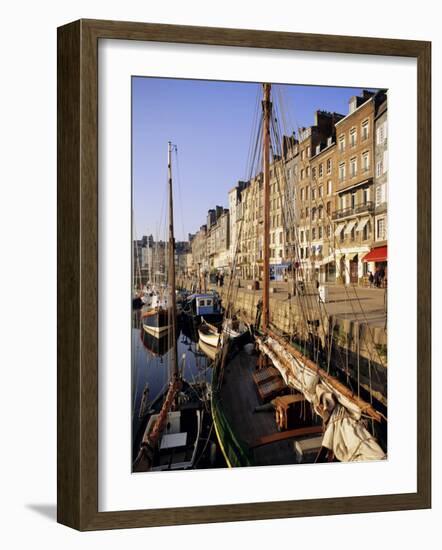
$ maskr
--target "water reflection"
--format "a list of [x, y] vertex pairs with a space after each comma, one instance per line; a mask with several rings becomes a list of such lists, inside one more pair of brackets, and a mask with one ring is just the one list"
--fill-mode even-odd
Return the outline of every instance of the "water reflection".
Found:
[[[170, 376], [170, 365], [169, 357], [172, 344], [170, 337], [166, 335], [159, 339], [147, 334], [142, 328], [140, 311], [135, 311], [133, 315], [132, 338], [132, 427], [133, 453], [134, 457], [138, 451], [141, 438], [153, 406], [161, 397], [167, 387]], [[178, 328], [177, 347], [179, 366], [183, 368], [183, 379], [192, 385], [200, 382], [211, 384], [212, 372], [212, 361], [203, 351], [197, 342], [198, 336], [192, 325], [179, 323]], [[207, 415], [210, 421], [210, 408], [207, 404], [208, 413]]]

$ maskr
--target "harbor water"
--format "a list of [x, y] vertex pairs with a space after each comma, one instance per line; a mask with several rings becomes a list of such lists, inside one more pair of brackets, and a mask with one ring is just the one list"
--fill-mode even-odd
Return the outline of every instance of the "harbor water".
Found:
[[[150, 416], [149, 411], [150, 407], [159, 401], [167, 388], [170, 377], [170, 351], [173, 343], [167, 334], [161, 338], [156, 338], [146, 333], [142, 327], [140, 311], [134, 311], [132, 323], [132, 451], [133, 459], [138, 451], [141, 439]], [[178, 323], [177, 351], [178, 363], [184, 380], [192, 385], [196, 383], [206, 383], [210, 389], [212, 375], [212, 360], [204, 354], [198, 343], [198, 333], [190, 323]], [[206, 421], [211, 425], [210, 410], [210, 403], [206, 403]], [[212, 446], [217, 444], [214, 431], [208, 427]], [[224, 466], [217, 459], [216, 464], [204, 464], [204, 468]]]

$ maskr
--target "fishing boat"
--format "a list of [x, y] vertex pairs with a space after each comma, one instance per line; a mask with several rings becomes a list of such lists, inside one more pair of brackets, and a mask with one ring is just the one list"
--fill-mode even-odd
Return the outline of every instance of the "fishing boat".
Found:
[[142, 323], [144, 331], [158, 338], [165, 334], [167, 334], [171, 327], [171, 320], [172, 314], [171, 310], [168, 306], [167, 296], [153, 301], [152, 306], [142, 313]]
[[[179, 368], [177, 358], [177, 331], [176, 304], [175, 261], [175, 248], [173, 210], [172, 171], [172, 144], [168, 142], [168, 181], [169, 203], [169, 246], [168, 277], [170, 288], [170, 307], [156, 310], [157, 315], [143, 316], [143, 327], [146, 331], [145, 319], [158, 319], [158, 328], [169, 324], [172, 345], [169, 354], [171, 364], [169, 382], [161, 408], [157, 414], [153, 414], [149, 419], [140, 442], [139, 450], [133, 464], [133, 470], [137, 472], [184, 469], [192, 468], [195, 461], [201, 429], [203, 411], [199, 402], [187, 400], [184, 390], [185, 386], [182, 373], [185, 367]], [[161, 317], [160, 311], [173, 311], [173, 315]]]
[[195, 323], [200, 323], [203, 317], [208, 322], [216, 323], [221, 321], [223, 317], [223, 311], [220, 298], [216, 292], [209, 293], [200, 293], [189, 295], [183, 305], [183, 314], [191, 321]]
[[[228, 338], [224, 342], [222, 352], [218, 353], [213, 372], [211, 408], [216, 434], [227, 464], [231, 467], [244, 466], [292, 464], [307, 462], [381, 460], [386, 458], [386, 454], [374, 435], [374, 429], [369, 432], [367, 418], [373, 425], [386, 421], [382, 413], [322, 367], [318, 352], [311, 358], [305, 349], [300, 349], [287, 335], [279, 334], [271, 324], [269, 307], [270, 281], [270, 139], [275, 133], [270, 84], [263, 84], [261, 148], [262, 147], [260, 185], [263, 197], [263, 292], [253, 331], [254, 342], [235, 352]], [[312, 331], [317, 322], [306, 317], [305, 322], [308, 331]], [[236, 272], [233, 265], [232, 275]]]

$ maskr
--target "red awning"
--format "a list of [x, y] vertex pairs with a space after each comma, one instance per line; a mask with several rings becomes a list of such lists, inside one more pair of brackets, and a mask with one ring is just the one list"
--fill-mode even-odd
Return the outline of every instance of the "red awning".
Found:
[[373, 248], [363, 259], [364, 262], [386, 262], [387, 260], [387, 246], [381, 246], [379, 247]]

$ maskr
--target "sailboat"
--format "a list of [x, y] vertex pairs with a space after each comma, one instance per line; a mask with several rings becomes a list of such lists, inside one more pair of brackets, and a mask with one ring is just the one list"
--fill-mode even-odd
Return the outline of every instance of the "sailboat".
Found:
[[269, 310], [270, 248], [270, 140], [272, 116], [271, 85], [267, 83], [263, 85], [262, 164], [263, 192], [264, 199], [263, 288], [262, 301], [254, 330], [254, 345], [232, 356], [227, 342], [217, 359], [213, 372], [211, 408], [216, 434], [227, 464], [231, 467], [242, 466], [293, 464], [305, 462], [384, 460], [386, 455], [374, 436], [367, 430], [365, 419], [380, 423], [385, 419], [372, 405], [366, 402], [295, 347], [293, 343], [271, 328]]
[[[175, 267], [175, 246], [173, 212], [172, 172], [171, 165], [172, 143], [168, 142], [168, 180], [169, 202], [169, 233], [168, 262], [170, 293], [170, 333], [172, 345], [169, 354], [171, 364], [168, 389], [160, 411], [150, 417], [141, 440], [140, 448], [133, 465], [133, 471], [154, 471], [184, 469], [191, 468], [195, 461], [202, 424], [202, 413], [198, 406], [187, 400], [184, 391], [185, 383], [177, 359], [177, 336]], [[163, 318], [157, 315], [158, 324]]]

